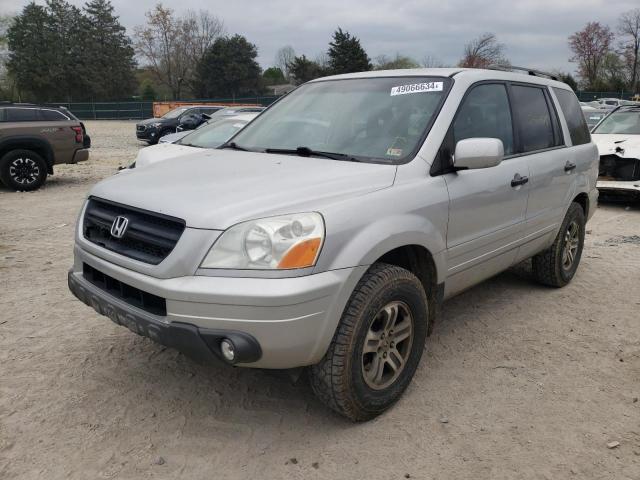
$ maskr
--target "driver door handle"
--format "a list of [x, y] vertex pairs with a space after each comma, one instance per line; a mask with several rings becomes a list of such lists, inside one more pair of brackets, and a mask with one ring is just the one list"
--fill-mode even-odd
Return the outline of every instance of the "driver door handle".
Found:
[[575, 169], [576, 168], [576, 164], [569, 161], [568, 160], [564, 167], [564, 171], [567, 172], [569, 172]]
[[511, 186], [515, 188], [516, 187], [526, 184], [529, 180], [527, 176], [522, 176], [521, 177], [519, 173], [516, 173], [514, 177], [511, 181]]

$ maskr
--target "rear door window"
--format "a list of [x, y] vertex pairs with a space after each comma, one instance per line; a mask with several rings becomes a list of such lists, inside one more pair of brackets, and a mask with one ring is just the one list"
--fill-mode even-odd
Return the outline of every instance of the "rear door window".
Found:
[[512, 85], [511, 89], [521, 148], [519, 153], [525, 153], [550, 148], [561, 145], [561, 140], [559, 132], [556, 127], [556, 123], [552, 119], [552, 113], [543, 88], [535, 86]]
[[466, 95], [453, 123], [453, 130], [454, 144], [463, 139], [479, 137], [502, 139], [505, 155], [514, 154], [514, 142], [512, 120], [507, 91], [504, 84], [482, 84], [475, 87]]
[[37, 121], [39, 120], [38, 109], [32, 108], [6, 108], [7, 121], [12, 122], [24, 122]]
[[[557, 98], [566, 121], [572, 143], [572, 145], [578, 145], [585, 144], [590, 142], [590, 135], [588, 126], [581, 108], [576, 96], [573, 92], [564, 89], [553, 87], [553, 90]], [[603, 113], [596, 112], [590, 114], [589, 118], [592, 120], [594, 125], [603, 117]]]

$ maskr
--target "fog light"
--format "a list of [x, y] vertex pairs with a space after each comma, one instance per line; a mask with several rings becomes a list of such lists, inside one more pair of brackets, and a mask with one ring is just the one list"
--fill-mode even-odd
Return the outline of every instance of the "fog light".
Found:
[[233, 362], [235, 358], [235, 349], [233, 343], [227, 339], [222, 339], [220, 346], [223, 357], [229, 362]]

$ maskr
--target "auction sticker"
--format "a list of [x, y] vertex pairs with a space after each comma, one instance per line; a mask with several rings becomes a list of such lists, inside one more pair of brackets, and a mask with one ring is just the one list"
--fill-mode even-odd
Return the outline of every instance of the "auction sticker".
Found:
[[428, 82], [426, 83], [420, 83], [397, 86], [391, 88], [390, 96], [418, 93], [430, 92], [443, 90], [443, 82]]

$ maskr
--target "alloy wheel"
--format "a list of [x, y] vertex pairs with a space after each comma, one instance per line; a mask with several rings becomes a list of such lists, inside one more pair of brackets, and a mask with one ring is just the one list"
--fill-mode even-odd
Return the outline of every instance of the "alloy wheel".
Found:
[[365, 338], [362, 357], [362, 371], [365, 382], [369, 387], [375, 390], [381, 390], [393, 384], [403, 370], [410, 354], [413, 341], [413, 319], [409, 307], [403, 302], [395, 301], [389, 303], [382, 308], [373, 319]]
[[24, 186], [32, 185], [37, 181], [40, 174], [40, 168], [36, 161], [30, 158], [24, 158], [17, 158], [12, 161], [9, 167], [9, 173], [12, 179], [17, 183]]
[[564, 270], [570, 270], [575, 260], [578, 251], [579, 241], [579, 236], [580, 228], [577, 222], [574, 219], [568, 226], [564, 238], [564, 244], [562, 254], [562, 265]]

